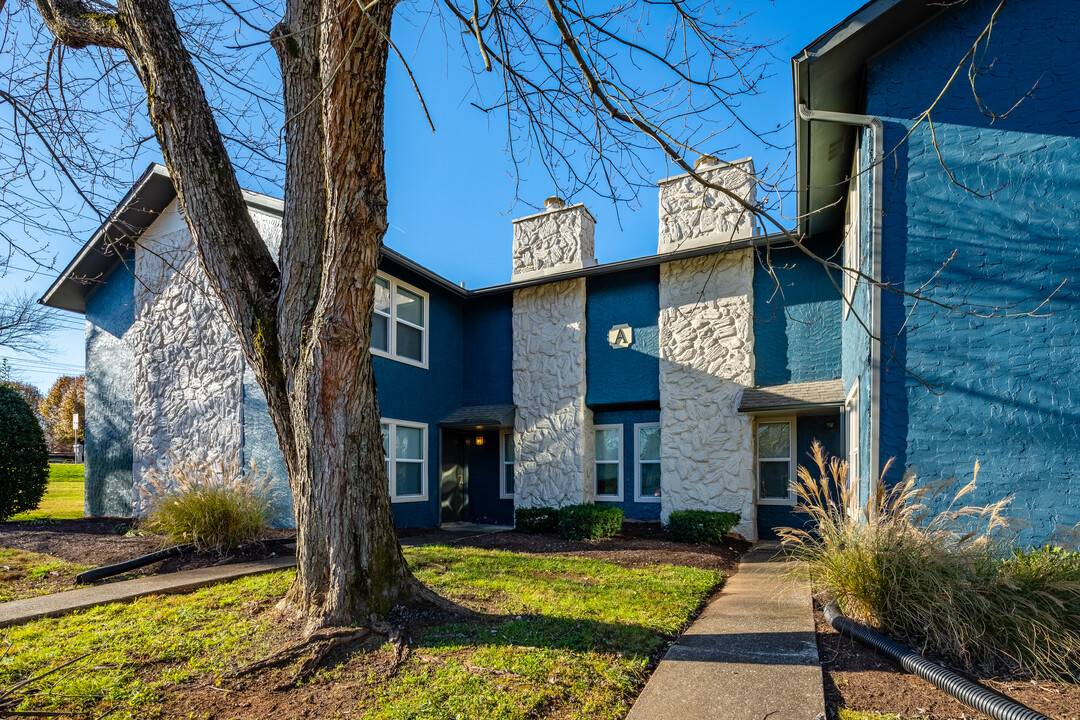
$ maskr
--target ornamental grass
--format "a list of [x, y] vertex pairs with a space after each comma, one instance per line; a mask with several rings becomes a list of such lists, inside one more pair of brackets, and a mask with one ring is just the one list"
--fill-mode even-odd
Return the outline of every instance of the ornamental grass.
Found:
[[805, 529], [785, 528], [780, 531], [784, 544], [802, 564], [798, 572], [807, 574], [816, 586], [829, 592], [847, 615], [921, 650], [927, 649], [979, 671], [1012, 670], [1050, 679], [1076, 681], [1080, 662], [1080, 555], [1072, 538], [1060, 545], [1026, 550], [1016, 545], [1018, 525], [1006, 516], [1011, 497], [984, 506], [960, 505], [975, 488], [979, 467], [975, 463], [975, 477], [955, 494], [943, 511], [931, 511], [943, 503], [951, 481], [918, 486], [912, 474], [891, 487], [879, 479], [871, 502], [859, 505], [856, 478], [848, 477], [846, 462], [827, 456], [819, 442], [810, 451], [817, 474], [800, 465], [796, 487], [798, 510], [812, 520]]
[[163, 535], [174, 543], [191, 543], [201, 552], [212, 550], [223, 553], [258, 539], [267, 527], [270, 516], [270, 475], [261, 475], [254, 464], [246, 471], [238, 461], [205, 463], [191, 459], [179, 460], [175, 458], [167, 471], [150, 470], [147, 475], [149, 514], [144, 526], [149, 531]]

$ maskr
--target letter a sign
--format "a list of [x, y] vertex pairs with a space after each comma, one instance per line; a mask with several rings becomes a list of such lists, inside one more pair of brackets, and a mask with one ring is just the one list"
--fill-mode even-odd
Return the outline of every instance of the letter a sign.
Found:
[[633, 341], [632, 329], [628, 324], [615, 325], [609, 330], [608, 339], [610, 346], [614, 349], [621, 349], [629, 347]]

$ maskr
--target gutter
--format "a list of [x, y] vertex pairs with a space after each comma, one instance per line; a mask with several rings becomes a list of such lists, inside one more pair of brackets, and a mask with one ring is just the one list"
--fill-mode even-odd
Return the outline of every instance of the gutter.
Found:
[[884, 151], [883, 123], [880, 118], [871, 115], [812, 110], [803, 102], [797, 104], [798, 117], [805, 122], [826, 122], [866, 128], [870, 130], [873, 146], [871, 160], [872, 182], [871, 205], [871, 276], [876, 281], [871, 290], [871, 316], [870, 321], [871, 349], [870, 426], [869, 488], [872, 494], [876, 485], [873, 481], [876, 474], [880, 473], [880, 397], [881, 375], [881, 298], [882, 212], [883, 204], [882, 195]]

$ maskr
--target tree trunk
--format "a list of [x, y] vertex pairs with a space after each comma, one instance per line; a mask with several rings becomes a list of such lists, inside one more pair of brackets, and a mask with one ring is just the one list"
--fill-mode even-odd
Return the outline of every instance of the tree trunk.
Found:
[[368, 12], [351, 0], [287, 0], [286, 16], [271, 37], [282, 66], [287, 124], [285, 212], [280, 260], [276, 265], [252, 222], [193, 63], [184, 47], [169, 0], [121, 0], [116, 16], [93, 12], [79, 0], [37, 0], [43, 18], [60, 40], [73, 47], [96, 45], [126, 49], [146, 89], [150, 114], [204, 268], [227, 313], [266, 397], [290, 480], [296, 513], [298, 572], [287, 599], [309, 620], [309, 629], [367, 621], [370, 614], [385, 614], [397, 602], [424, 601], [445, 603], [414, 579], [401, 553], [394, 528], [369, 346], [376, 268], [387, 223], [383, 135], [387, 42], [394, 2], [375, 4]]

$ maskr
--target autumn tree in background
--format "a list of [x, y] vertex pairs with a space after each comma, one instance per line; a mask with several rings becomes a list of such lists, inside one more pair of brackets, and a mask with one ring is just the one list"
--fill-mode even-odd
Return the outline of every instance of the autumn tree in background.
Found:
[[[50, 451], [68, 452], [76, 442], [82, 443], [84, 439], [85, 412], [84, 407], [85, 385], [85, 376], [80, 375], [76, 377], [66, 376], [57, 379], [46, 396], [38, 403], [39, 413]], [[73, 417], [77, 413], [79, 420], [79, 428], [77, 432], [73, 429]]]
[[[144, 109], [174, 181], [199, 257], [264, 393], [290, 481], [297, 521], [297, 576], [287, 601], [315, 627], [365, 621], [398, 603], [443, 602], [414, 579], [399, 549], [392, 516], [369, 347], [375, 276], [388, 219], [383, 132], [388, 57], [406, 58], [391, 41], [391, 24], [399, 7], [435, 17], [449, 40], [464, 42], [479, 108], [506, 125], [509, 151], [514, 162], [537, 151], [559, 192], [569, 198], [584, 187], [613, 200], [628, 200], [655, 179], [641, 153], [658, 148], [667, 161], [698, 177], [692, 162], [706, 152], [723, 152], [717, 130], [740, 124], [739, 98], [754, 94], [763, 74], [762, 45], [743, 35], [744, 15], [709, 2], [598, 3], [540, 0], [435, 3], [420, 10], [403, 3], [342, 0], [281, 0], [281, 19], [269, 30], [261, 28], [274, 8], [151, 0], [34, 0], [40, 19], [29, 17], [18, 57], [37, 64], [33, 73], [13, 64], [6, 89], [0, 95], [20, 121], [8, 129], [13, 143], [36, 151], [0, 160], [14, 164], [11, 177], [27, 172], [25, 158], [56, 169], [57, 177], [96, 210], [94, 188], [78, 181], [81, 172], [104, 179], [126, 147], [134, 152], [147, 140], [137, 121]], [[284, 140], [284, 215], [281, 248], [274, 258], [250, 218], [237, 179], [236, 153], [273, 162], [278, 127]], [[234, 90], [252, 83], [251, 64], [235, 54], [271, 44], [277, 56], [282, 86], [253, 91], [238, 105]], [[258, 36], [253, 43], [218, 42], [227, 27]], [[27, 191], [6, 203], [31, 208], [47, 204]], [[261, 128], [250, 121], [253, 108], [275, 120]], [[107, 117], [117, 118], [118, 131], [102, 130]]]

